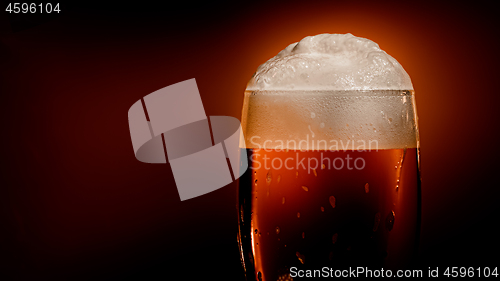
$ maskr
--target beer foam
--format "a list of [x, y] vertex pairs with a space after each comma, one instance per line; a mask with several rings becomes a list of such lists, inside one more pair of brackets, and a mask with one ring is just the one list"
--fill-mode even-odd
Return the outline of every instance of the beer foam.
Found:
[[418, 147], [418, 131], [416, 119], [415, 102], [413, 91], [400, 90], [340, 91], [291, 91], [246, 91], [244, 100], [242, 124], [245, 140], [240, 147], [253, 148], [304, 150], [367, 150], [413, 148]]
[[395, 59], [379, 48], [378, 44], [370, 40], [354, 36], [350, 34], [320, 34], [320, 35], [304, 37], [300, 42], [291, 44], [259, 67], [247, 85], [247, 90], [412, 90], [413, 87], [409, 76], [400, 64]]
[[242, 117], [242, 125], [245, 143], [241, 143], [241, 147], [252, 148], [321, 150], [360, 150], [410, 148], [418, 147], [418, 134], [417, 119], [413, 87], [408, 75], [397, 61], [379, 48], [373, 41], [348, 34], [322, 34], [315, 36], [307, 37], [298, 42], [290, 45], [277, 55], [260, 66], [249, 82], [245, 94]]

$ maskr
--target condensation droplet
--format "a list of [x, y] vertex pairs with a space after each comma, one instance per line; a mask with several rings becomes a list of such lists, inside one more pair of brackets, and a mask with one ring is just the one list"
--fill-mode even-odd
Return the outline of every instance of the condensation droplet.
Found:
[[331, 208], [335, 208], [336, 204], [336, 198], [334, 196], [330, 196], [329, 199], [330, 205], [333, 207]]
[[281, 179], [281, 175], [278, 175], [277, 179], [277, 183], [279, 183]]
[[322, 164], [322, 169], [325, 169], [326, 167], [326, 165], [324, 164]]
[[299, 174], [297, 170], [296, 175], [296, 177], [297, 179]]
[[325, 212], [323, 211], [325, 210], [323, 206], [321, 206], [321, 212]]
[[255, 229], [254, 233], [255, 231], [255, 234], [258, 234], [258, 229]]
[[302, 186], [302, 188], [304, 191], [308, 191], [309, 190], [308, 187], [304, 186]]
[[317, 174], [316, 169], [311, 169], [313, 170], [313, 174], [317, 177]]
[[379, 224], [381, 219], [381, 215], [378, 211], [375, 215], [374, 222], [373, 231], [376, 232], [379, 226]]
[[311, 128], [311, 125], [308, 125], [308, 128], [311, 133], [311, 135], [314, 139], [315, 135]]
[[259, 271], [257, 274], [258, 280], [261, 281], [262, 281], [262, 273]]
[[279, 234], [280, 233], [280, 229], [277, 225], [276, 230], [276, 234]]
[[305, 232], [302, 232], [302, 237], [304, 240], [305, 236]]
[[297, 218], [300, 218], [300, 212], [297, 213]]
[[271, 183], [272, 179], [272, 174], [271, 170], [269, 170], [266, 176], [266, 181], [268, 185]]
[[305, 262], [305, 256], [301, 254], [297, 251], [296, 254], [297, 257], [301, 263], [302, 264], [306, 263]]
[[365, 193], [369, 193], [369, 183], [366, 183], [364, 186]]
[[282, 200], [282, 204], [285, 204], [285, 197], [283, 197]]
[[338, 237], [338, 233], [335, 233], [332, 237], [332, 242], [334, 245], [337, 241]]
[[399, 185], [396, 185], [395, 187], [395, 191], [398, 192], [399, 188]]
[[324, 128], [325, 126], [326, 125], [322, 122], [321, 124], [320, 122], [320, 128]]
[[313, 112], [311, 112], [311, 118], [315, 118], [316, 116], [317, 115]]
[[386, 227], [390, 232], [393, 228], [395, 219], [395, 215], [394, 211], [392, 211], [387, 215], [386, 222]]
[[258, 180], [256, 178], [254, 182], [255, 184], [256, 187], [257, 185]]

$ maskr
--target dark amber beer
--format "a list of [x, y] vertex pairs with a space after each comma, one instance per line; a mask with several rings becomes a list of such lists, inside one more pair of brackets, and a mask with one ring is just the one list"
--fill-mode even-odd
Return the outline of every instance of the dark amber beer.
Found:
[[[399, 268], [408, 265], [416, 250], [420, 212], [419, 205], [419, 193], [418, 152], [416, 148], [402, 149], [386, 149], [375, 151], [281, 151], [247, 150], [251, 168], [240, 180], [239, 195], [241, 246], [246, 248], [245, 267], [255, 274], [255, 280], [288, 280], [292, 266], [299, 269], [344, 268], [350, 266], [366, 266], [374, 268]], [[304, 164], [288, 169], [301, 160]], [[283, 166], [288, 158], [288, 167]], [[349, 166], [346, 159], [351, 159]], [[318, 159], [318, 165], [313, 159]]]
[[242, 113], [243, 136], [240, 146], [246, 153], [249, 168], [238, 182], [238, 206], [239, 227], [238, 236], [241, 258], [247, 280], [293, 280], [302, 277], [333, 277], [330, 271], [348, 268], [401, 269], [410, 266], [417, 249], [420, 229], [420, 179], [418, 122], [413, 87], [408, 75], [397, 61], [382, 50], [372, 41], [347, 34], [320, 34], [290, 45], [273, 58], [260, 66], [248, 84], [245, 94]]

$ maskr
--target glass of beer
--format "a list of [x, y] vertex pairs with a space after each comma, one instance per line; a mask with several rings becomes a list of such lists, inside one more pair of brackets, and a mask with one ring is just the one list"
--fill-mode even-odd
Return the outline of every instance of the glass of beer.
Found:
[[420, 197], [419, 142], [415, 96], [410, 78], [400, 64], [372, 41], [349, 34], [322, 34], [308, 37], [290, 45], [273, 58], [260, 66], [249, 82], [245, 94], [242, 115], [243, 138], [240, 147], [246, 151], [249, 168], [238, 182], [239, 243], [241, 258], [247, 280], [290, 280], [303, 276], [326, 277], [336, 269], [351, 267], [382, 268], [404, 268], [410, 264], [417, 250], [420, 226]]

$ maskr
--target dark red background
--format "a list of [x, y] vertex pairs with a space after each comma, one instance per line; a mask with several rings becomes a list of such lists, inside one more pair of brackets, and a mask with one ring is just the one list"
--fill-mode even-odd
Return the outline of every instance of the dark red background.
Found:
[[128, 129], [127, 111], [134, 102], [157, 89], [191, 78], [196, 78], [207, 115], [226, 115], [240, 118], [244, 88], [257, 67], [289, 44], [309, 35], [324, 33], [350, 33], [373, 40], [402, 64], [411, 77], [416, 91], [422, 149], [422, 230], [419, 266], [498, 266], [499, 241], [496, 233], [499, 211], [497, 130], [499, 95], [497, 86], [499, 38], [494, 4], [457, 2], [450, 4], [342, 1], [336, 2], [288, 1], [274, 3], [256, 2], [234, 5], [192, 3], [161, 6], [139, 2], [131, 4], [62, 4], [60, 15], [9, 15], [5, 12], [6, 2], [2, 2], [0, 21], [1, 166], [0, 204], [0, 274], [19, 279], [50, 277], [55, 279], [153, 277], [182, 273], [185, 279], [215, 277], [225, 280], [242, 280], [237, 244], [236, 187], [234, 183], [202, 197], [180, 202], [169, 165], [144, 164], [135, 159]]

